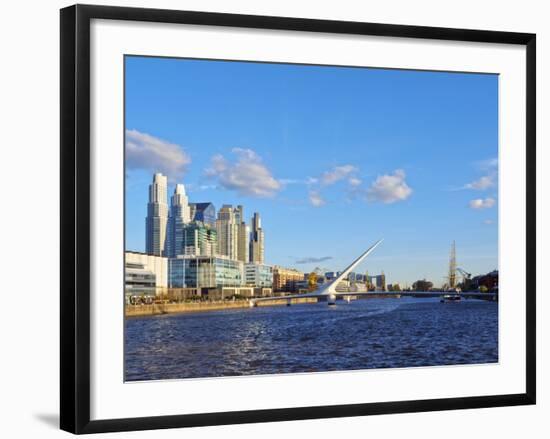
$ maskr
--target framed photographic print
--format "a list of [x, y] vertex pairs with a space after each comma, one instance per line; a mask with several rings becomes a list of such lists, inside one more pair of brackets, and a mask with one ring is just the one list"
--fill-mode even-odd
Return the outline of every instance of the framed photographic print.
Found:
[[535, 404], [535, 40], [534, 34], [196, 12], [78, 5], [61, 11], [61, 429], [84, 433]]

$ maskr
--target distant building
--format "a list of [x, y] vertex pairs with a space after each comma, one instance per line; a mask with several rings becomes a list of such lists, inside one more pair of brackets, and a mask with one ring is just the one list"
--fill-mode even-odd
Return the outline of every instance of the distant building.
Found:
[[190, 288], [207, 289], [227, 287], [239, 287], [244, 285], [244, 271], [243, 262], [222, 257], [202, 256], [181, 256], [169, 259], [169, 288]]
[[368, 276], [368, 285], [375, 289], [377, 291], [386, 291], [386, 282], [385, 275], [383, 272], [382, 274], [373, 276]]
[[[365, 281], [365, 276], [357, 273], [351, 272], [346, 279], [341, 280], [336, 287], [336, 292], [364, 291], [366, 290]], [[327, 282], [331, 282], [341, 275], [341, 271], [335, 272], [325, 272], [325, 278]], [[358, 280], [361, 279], [361, 281]]]
[[204, 202], [200, 203], [190, 203], [190, 209], [191, 219], [194, 221], [199, 221], [210, 226], [215, 227], [216, 219], [216, 210], [213, 204], [209, 202]]
[[191, 219], [188, 198], [185, 192], [185, 188], [183, 184], [177, 184], [171, 199], [170, 211], [168, 219], [167, 227], [166, 256], [173, 257], [184, 253], [183, 245], [184, 235], [184, 226], [189, 223]]
[[244, 219], [244, 210], [242, 205], [238, 205], [234, 210], [234, 217], [235, 221], [238, 225], [237, 238], [237, 259], [244, 263], [248, 263], [250, 259], [249, 256], [249, 251], [250, 229], [246, 223]]
[[182, 254], [186, 255], [205, 256], [216, 256], [217, 252], [217, 231], [209, 225], [199, 221], [195, 221], [185, 225], [183, 229], [183, 250]]
[[218, 217], [216, 221], [216, 227], [218, 243], [218, 254], [236, 260], [238, 259], [238, 246], [239, 226], [236, 221], [235, 216], [235, 211], [231, 205], [223, 205], [221, 209], [218, 212]]
[[237, 254], [237, 259], [247, 264], [250, 260], [249, 252], [250, 232], [250, 228], [245, 222], [241, 222], [238, 226], [238, 241], [237, 245], [238, 249]]
[[273, 291], [278, 292], [297, 292], [298, 288], [297, 283], [305, 280], [304, 273], [298, 270], [291, 268], [287, 268], [279, 266], [273, 266]]
[[482, 287], [482, 286], [486, 287], [488, 291], [494, 290], [498, 289], [499, 283], [499, 274], [498, 270], [495, 270], [486, 274], [473, 277], [471, 281], [472, 286], [474, 289], [478, 289]]
[[155, 173], [153, 178], [153, 182], [149, 187], [149, 200], [147, 206], [146, 229], [146, 253], [152, 255], [161, 256], [165, 256], [166, 233], [168, 217], [167, 190], [167, 177], [159, 173]]
[[245, 283], [250, 286], [271, 288], [273, 285], [273, 267], [269, 265], [260, 264], [254, 263], [248, 263], [244, 265], [245, 275]]
[[348, 278], [352, 283], [355, 282], [361, 282], [365, 283], [366, 281], [366, 275], [359, 273], [351, 272], [348, 277]]
[[264, 239], [264, 232], [261, 225], [261, 221], [260, 214], [256, 212], [253, 216], [251, 221], [250, 244], [249, 258], [250, 262], [253, 262], [263, 264], [264, 262], [264, 252], [265, 248]]

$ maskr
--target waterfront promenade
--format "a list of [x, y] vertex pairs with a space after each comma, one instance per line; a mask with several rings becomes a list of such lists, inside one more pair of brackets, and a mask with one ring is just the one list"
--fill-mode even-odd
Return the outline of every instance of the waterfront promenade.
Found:
[[[229, 301], [215, 301], [193, 302], [149, 304], [129, 305], [125, 305], [125, 317], [135, 317], [156, 315], [165, 314], [186, 313], [212, 311], [237, 309], [250, 307], [249, 300], [241, 300]], [[317, 303], [317, 298], [299, 298], [291, 300], [291, 304]], [[263, 303], [258, 306], [287, 305], [287, 299], [282, 298], [279, 300], [274, 300], [267, 303]]]
[[[135, 317], [168, 314], [201, 312], [212, 311], [242, 309], [250, 307], [250, 300], [246, 299], [241, 299], [237, 300], [203, 301], [174, 303], [163, 303], [128, 305], [125, 306], [125, 317]], [[352, 293], [338, 299], [343, 300], [348, 297], [352, 300], [356, 300], [389, 298], [398, 299], [402, 297], [431, 298], [436, 298], [446, 294], [443, 292], [415, 292], [408, 291], [404, 292], [393, 293], [385, 292], [373, 292], [368, 295], [357, 297]], [[294, 298], [290, 299], [282, 297], [263, 302], [263, 301], [256, 302], [256, 306], [279, 306], [299, 304], [318, 303], [319, 298], [315, 297]], [[491, 293], [465, 292], [460, 294], [462, 297], [480, 300], [493, 301], [497, 300], [497, 296]]]

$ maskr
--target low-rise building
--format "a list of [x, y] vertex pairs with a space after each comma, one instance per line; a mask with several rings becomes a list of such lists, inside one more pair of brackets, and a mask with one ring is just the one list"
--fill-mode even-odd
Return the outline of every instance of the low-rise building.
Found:
[[129, 252], [125, 252], [125, 266], [127, 271], [131, 267], [136, 268], [136, 266], [142, 266], [144, 270], [153, 273], [155, 277], [155, 290], [157, 295], [162, 293], [168, 286], [168, 258], [160, 256], [150, 255], [144, 253], [127, 251]]
[[291, 268], [287, 268], [279, 266], [273, 266], [273, 292], [298, 292], [297, 283], [305, 280], [304, 273], [298, 270]]
[[484, 287], [489, 291], [498, 290], [499, 278], [499, 274], [498, 270], [495, 270], [486, 274], [473, 277], [471, 281], [472, 286], [474, 289], [478, 289]]
[[249, 288], [245, 291], [240, 291], [240, 287], [244, 287], [244, 271], [243, 262], [223, 257], [182, 255], [176, 258], [169, 259], [169, 287], [172, 289], [190, 289], [195, 291], [196, 295], [203, 296], [210, 298], [224, 298], [230, 295], [253, 296], [253, 288]]
[[244, 265], [245, 275], [245, 281], [246, 285], [250, 286], [259, 287], [272, 288], [273, 284], [273, 267], [269, 265], [262, 264], [256, 263], [248, 263]]
[[144, 264], [127, 262], [125, 265], [125, 299], [127, 304], [131, 303], [132, 297], [154, 296], [156, 293], [156, 275], [151, 271], [145, 268]]

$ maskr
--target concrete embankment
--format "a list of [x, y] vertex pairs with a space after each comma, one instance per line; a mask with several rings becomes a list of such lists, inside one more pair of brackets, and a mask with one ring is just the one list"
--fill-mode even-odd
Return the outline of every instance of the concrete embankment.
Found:
[[[126, 317], [135, 317], [178, 313], [199, 312], [236, 309], [245, 308], [249, 308], [249, 302], [246, 300], [240, 300], [236, 301], [226, 301], [196, 302], [176, 303], [141, 305], [126, 305], [125, 310]], [[280, 305], [287, 305], [287, 299], [282, 299], [265, 302], [257, 302], [258, 307]], [[291, 300], [291, 304], [308, 303], [317, 303], [317, 298], [300, 298]]]

